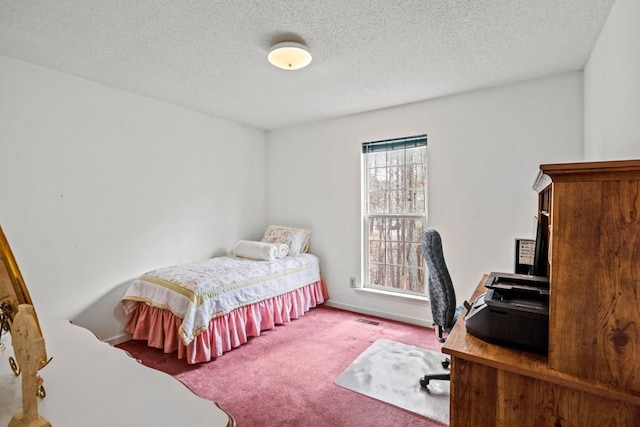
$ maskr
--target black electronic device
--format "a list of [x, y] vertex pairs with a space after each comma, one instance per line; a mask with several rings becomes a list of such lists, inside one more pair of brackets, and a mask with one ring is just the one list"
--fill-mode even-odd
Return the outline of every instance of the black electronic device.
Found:
[[472, 304], [465, 302], [468, 311], [465, 317], [465, 321], [467, 332], [483, 340], [488, 342], [546, 355], [548, 351], [549, 293], [549, 279], [545, 277], [506, 273], [492, 272], [484, 285], [488, 290]]
[[532, 274], [534, 268], [536, 241], [537, 240], [517, 238], [515, 241], [514, 273], [521, 274]]
[[548, 226], [548, 218], [544, 217], [544, 220], [539, 221], [537, 226], [535, 244], [534, 263], [530, 272], [532, 275], [548, 277], [548, 236], [545, 230]]

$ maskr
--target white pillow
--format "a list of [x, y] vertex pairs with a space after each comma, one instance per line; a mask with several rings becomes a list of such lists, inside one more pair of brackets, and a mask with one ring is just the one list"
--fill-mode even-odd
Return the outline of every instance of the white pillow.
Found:
[[277, 246], [273, 244], [262, 242], [241, 240], [236, 243], [233, 250], [233, 254], [236, 256], [256, 260], [274, 261], [278, 256], [279, 250]]
[[278, 250], [277, 257], [278, 259], [282, 259], [286, 257], [288, 255], [289, 251], [289, 247], [287, 244], [281, 243], [275, 243], [274, 245], [276, 246]]
[[265, 232], [261, 240], [262, 242], [273, 243], [283, 243], [289, 246], [289, 256], [296, 256], [303, 252], [307, 252], [309, 248], [309, 241], [311, 232], [307, 229], [270, 225]]

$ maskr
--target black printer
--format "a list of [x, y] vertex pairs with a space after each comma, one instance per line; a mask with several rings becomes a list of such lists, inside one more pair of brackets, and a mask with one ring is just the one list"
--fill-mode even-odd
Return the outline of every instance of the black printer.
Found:
[[467, 332], [483, 340], [488, 342], [546, 355], [548, 351], [549, 303], [549, 279], [545, 277], [507, 273], [492, 272], [485, 283], [488, 292], [478, 297], [474, 304], [464, 303], [468, 311], [465, 317], [465, 321]]

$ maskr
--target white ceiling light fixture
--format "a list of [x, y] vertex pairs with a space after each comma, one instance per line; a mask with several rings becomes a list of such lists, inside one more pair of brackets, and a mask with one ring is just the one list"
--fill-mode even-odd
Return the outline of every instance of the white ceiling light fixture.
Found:
[[304, 44], [296, 42], [282, 42], [276, 44], [272, 47], [268, 56], [268, 59], [271, 64], [277, 67], [287, 70], [297, 70], [306, 67], [311, 62], [312, 58], [307, 48]]

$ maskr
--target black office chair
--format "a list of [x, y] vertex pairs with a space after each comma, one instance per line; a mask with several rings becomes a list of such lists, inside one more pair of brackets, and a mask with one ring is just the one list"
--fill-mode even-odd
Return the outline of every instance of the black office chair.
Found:
[[[444, 334], [448, 334], [453, 327], [464, 307], [457, 307], [454, 287], [444, 259], [441, 237], [437, 230], [429, 228], [424, 231], [422, 239], [422, 252], [428, 268], [429, 290], [432, 316], [435, 324], [438, 340], [443, 343], [447, 340]], [[427, 374], [420, 379], [420, 385], [426, 389], [431, 379], [444, 380], [450, 380], [450, 372], [445, 373]], [[442, 363], [444, 370], [449, 368], [449, 359], [445, 358]]]

